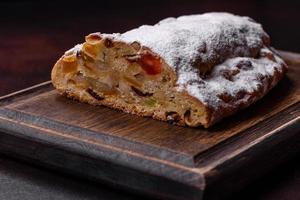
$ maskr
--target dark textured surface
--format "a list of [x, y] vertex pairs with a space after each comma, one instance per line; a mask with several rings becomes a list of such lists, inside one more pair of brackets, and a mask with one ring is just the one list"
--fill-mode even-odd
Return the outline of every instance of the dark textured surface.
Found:
[[4, 156], [0, 156], [0, 199], [11, 200], [31, 199], [34, 200], [40, 199], [47, 200], [92, 200], [101, 199], [105, 200], [114, 199], [126, 200], [133, 199], [138, 199], [139, 197], [132, 195], [130, 195], [122, 191], [113, 190], [105, 186], [78, 179], [44, 169], [35, 166], [31, 166]]
[[[102, 185], [93, 183], [72, 177], [36, 166], [29, 165], [23, 162], [2, 156], [0, 158], [0, 199], [31, 199], [35, 200], [40, 199], [92, 199], [140, 199], [142, 198]], [[286, 163], [280, 167], [275, 169], [266, 176], [253, 183], [238, 194], [235, 194], [231, 199], [265, 199], [269, 200], [274, 199], [297, 199], [300, 194], [299, 190], [300, 176], [300, 157], [296, 157], [291, 161]]]
[[[55, 172], [39, 167], [30, 165], [26, 163], [3, 156], [0, 156], [0, 199], [11, 200], [50, 200], [54, 199], [59, 200], [94, 200], [98, 199], [105, 200], [131, 200], [146, 199], [143, 197], [137, 196], [102, 185], [96, 184], [71, 177]], [[256, 181], [240, 192], [227, 199], [240, 199], [251, 200], [255, 199], [260, 200], [282, 200], [299, 199], [300, 195], [300, 157], [297, 157], [291, 161], [286, 163], [276, 170]]]
[[[144, 23], [153, 23], [163, 17], [207, 11], [229, 11], [244, 15], [248, 15], [263, 23], [266, 30], [271, 36], [273, 44], [278, 48], [287, 50], [300, 51], [299, 37], [300, 29], [297, 25], [300, 14], [299, 9], [299, 1], [282, 1], [278, 2], [268, 0], [264, 1], [229, 1], [225, 1], [172, 1], [172, 3], [165, 1], [158, 6], [159, 1], [146, 1], [143, 6], [135, 1], [128, 10], [126, 3], [117, 4], [105, 3], [103, 7], [100, 0], [96, 5], [83, 2], [77, 4], [73, 1], [63, 3], [62, 8], [55, 9], [62, 5], [56, 1], [49, 1], [45, 3], [11, 1], [1, 5], [0, 23], [1, 27], [0, 38], [0, 73], [0, 94], [3, 95], [49, 79], [49, 73], [54, 62], [65, 50], [82, 41], [83, 36], [90, 32], [99, 31], [108, 32], [123, 31], [137, 26]], [[0, 199], [13, 200], [30, 199], [34, 200], [43, 199], [141, 199], [142, 198], [101, 185], [74, 178], [2, 156], [0, 156]], [[256, 199], [271, 200], [300, 199], [300, 157], [298, 157], [276, 169], [267, 176], [261, 178], [230, 199]]]

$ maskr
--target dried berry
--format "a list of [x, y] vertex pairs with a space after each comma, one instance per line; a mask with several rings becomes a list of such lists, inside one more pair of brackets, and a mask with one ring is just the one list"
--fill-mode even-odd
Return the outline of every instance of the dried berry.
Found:
[[123, 56], [130, 62], [134, 62], [138, 63], [147, 74], [152, 75], [156, 75], [161, 73], [161, 62], [160, 58], [149, 53], [144, 53], [146, 54], [141, 54], [129, 55]]
[[248, 93], [244, 90], [240, 90], [242, 91], [239, 91], [236, 95], [235, 99], [240, 100], [238, 99], [243, 99], [247, 94]]
[[94, 99], [95, 97], [95, 99], [100, 101], [105, 99], [105, 98], [97, 94], [93, 89], [89, 88], [86, 90], [88, 94], [89, 93]]
[[199, 46], [198, 51], [200, 53], [201, 53], [205, 54], [207, 51], [207, 44], [204, 42]]
[[138, 95], [144, 97], [152, 96], [154, 94], [152, 93], [144, 92], [138, 89], [133, 86], [131, 86], [131, 89]]
[[105, 47], [109, 48], [113, 47], [113, 43], [111, 39], [106, 38], [104, 42]]
[[237, 69], [235, 70], [222, 70], [221, 72], [224, 78], [230, 81], [233, 81], [235, 75], [236, 75], [241, 71]]
[[228, 103], [232, 101], [234, 99], [233, 96], [229, 95], [231, 94], [225, 93], [221, 93], [223, 94], [219, 94], [218, 97], [223, 101], [226, 103]]
[[251, 69], [252, 68], [252, 64], [251, 61], [247, 60], [242, 60], [236, 64], [236, 67], [239, 69], [245, 69], [243, 70]]

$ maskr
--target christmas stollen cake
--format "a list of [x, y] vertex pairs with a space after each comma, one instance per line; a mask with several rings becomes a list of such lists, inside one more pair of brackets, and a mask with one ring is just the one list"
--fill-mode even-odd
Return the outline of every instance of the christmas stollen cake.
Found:
[[176, 18], [167, 18], [154, 25], [144, 25], [124, 33], [105, 34], [95, 33], [86, 36], [84, 43], [76, 46], [65, 53], [57, 62], [52, 71], [52, 81], [55, 88], [62, 94], [74, 99], [94, 105], [103, 105], [130, 113], [170, 122], [175, 124], [195, 127], [200, 126], [208, 127], [226, 116], [230, 115], [240, 109], [248, 106], [265, 95], [285, 74], [287, 67], [284, 62], [270, 45], [270, 39], [261, 26], [250, 18], [238, 16], [227, 13], [205, 13], [207, 14], [183, 16]]

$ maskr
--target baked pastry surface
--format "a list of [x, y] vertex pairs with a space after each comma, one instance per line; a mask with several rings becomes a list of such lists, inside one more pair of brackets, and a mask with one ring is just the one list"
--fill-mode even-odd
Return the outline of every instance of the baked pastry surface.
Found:
[[171, 122], [180, 125], [209, 127], [222, 118], [232, 114], [241, 108], [245, 108], [265, 95], [285, 74], [287, 67], [284, 62], [270, 46], [270, 40], [260, 24], [247, 17], [242, 17], [226, 13], [208, 13], [200, 15], [192, 15], [175, 18], [167, 18], [152, 26], [145, 25], [121, 34], [108, 34], [94, 33], [87, 36], [84, 43], [76, 46], [65, 53], [57, 62], [52, 71], [52, 82], [59, 92], [69, 97], [95, 105], [104, 105], [131, 113]]

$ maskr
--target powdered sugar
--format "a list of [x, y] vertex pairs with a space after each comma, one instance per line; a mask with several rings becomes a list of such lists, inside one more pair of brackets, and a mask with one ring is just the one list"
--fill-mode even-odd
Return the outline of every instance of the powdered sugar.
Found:
[[185, 65], [191, 64], [197, 60], [207, 63], [214, 59], [230, 57], [238, 56], [247, 56], [251, 55], [251, 50], [262, 47], [263, 43], [261, 39], [265, 33], [262, 28], [261, 25], [253, 22], [247, 17], [241, 17], [225, 13], [206, 13], [208, 14], [198, 15], [182, 16], [178, 18], [168, 18], [161, 21], [154, 26], [144, 25], [136, 29], [131, 30], [123, 34], [116, 34], [116, 38], [126, 42], [131, 42], [138, 41], [143, 45], [150, 48], [155, 52], [162, 56], [169, 65], [174, 67], [178, 66], [180, 68], [191, 68]]
[[[264, 46], [265, 40], [269, 38], [260, 25], [247, 17], [242, 17], [226, 13], [209, 13], [201, 15], [196, 15], [182, 16], [178, 18], [168, 18], [161, 21], [153, 26], [145, 25], [121, 34], [102, 34], [103, 37], [109, 37], [129, 43], [137, 41], [143, 46], [150, 48], [151, 50], [161, 56], [165, 61], [169, 65], [177, 72], [177, 78], [178, 90], [185, 90], [205, 104], [217, 110], [225, 102], [220, 99], [220, 94], [226, 93], [233, 96], [242, 91], [249, 93], [257, 90], [263, 82], [258, 77], [264, 77], [273, 76], [275, 69], [281, 71], [283, 61], [276, 55], [273, 61], [266, 58], [251, 58], [257, 55], [261, 51], [266, 51], [271, 53], [268, 48]], [[213, 69], [209, 77], [202, 79], [200, 75], [201, 67], [210, 63]], [[237, 64], [244, 61], [250, 63], [252, 67], [238, 69]], [[224, 76], [224, 70], [228, 73], [238, 73], [229, 78]], [[242, 100], [247, 101], [247, 94]]]
[[[223, 63], [215, 66], [210, 77], [206, 78], [201, 84], [186, 84], [179, 87], [182, 90], [186, 90], [193, 96], [212, 107], [216, 110], [220, 107], [227, 103], [220, 98], [220, 94], [224, 94], [235, 97], [239, 92], [244, 92], [250, 94], [254, 92], [259, 90], [260, 87], [265, 87], [261, 93], [265, 93], [269, 85], [263, 85], [265, 84], [261, 79], [269, 78], [274, 75], [275, 70], [278, 70], [278, 72], [282, 72], [282, 65], [283, 61], [278, 57], [274, 55], [276, 61], [272, 61], [266, 58], [261, 58], [257, 59], [244, 57], [239, 57], [228, 59]], [[190, 71], [184, 75], [180, 76], [180, 82], [185, 82], [190, 81], [190, 77], [195, 77], [195, 72]], [[228, 102], [227, 106], [240, 104], [243, 101], [247, 101], [247, 94], [240, 99], [235, 99], [240, 102]], [[237, 66], [244, 61], [251, 63], [251, 65], [248, 69], [246, 68], [239, 69]], [[204, 80], [198, 77], [197, 76], [196, 80]], [[228, 75], [223, 76], [225, 71]]]

